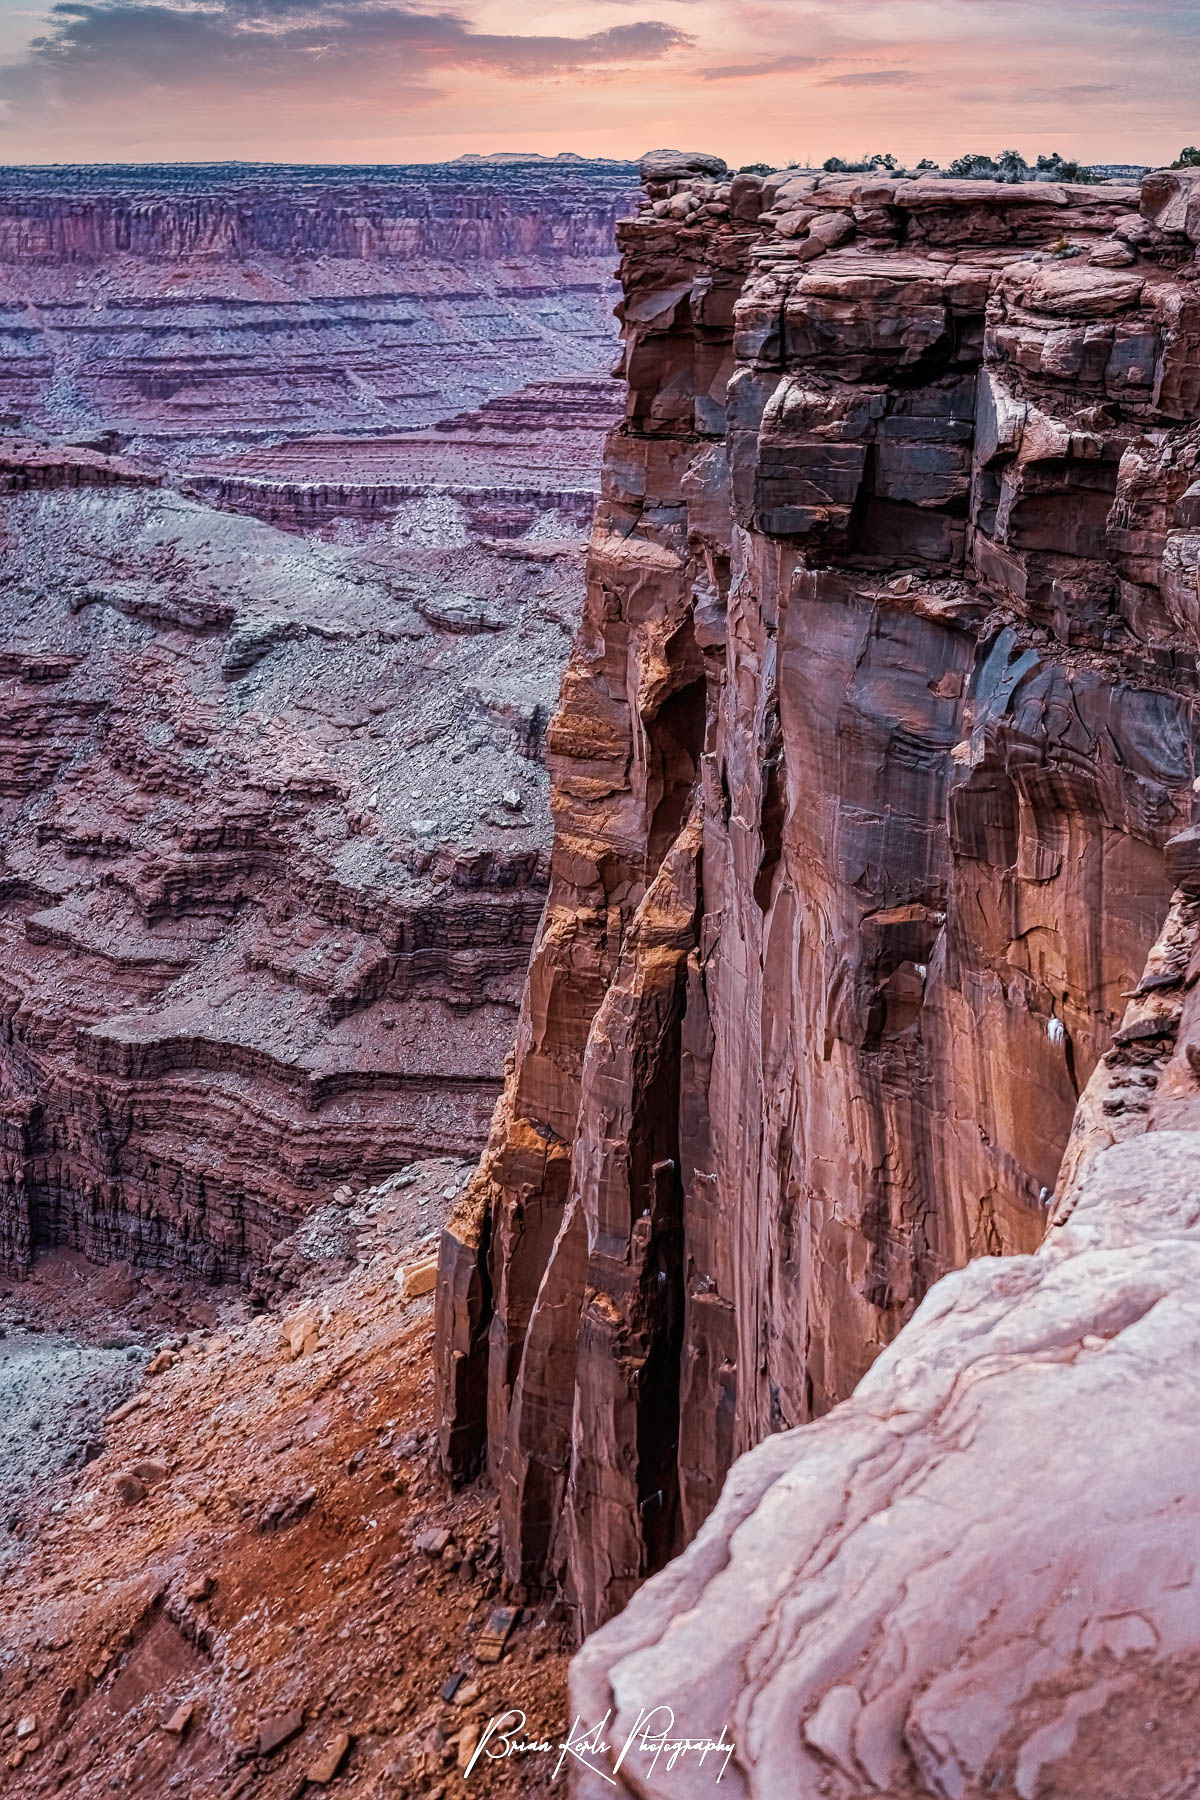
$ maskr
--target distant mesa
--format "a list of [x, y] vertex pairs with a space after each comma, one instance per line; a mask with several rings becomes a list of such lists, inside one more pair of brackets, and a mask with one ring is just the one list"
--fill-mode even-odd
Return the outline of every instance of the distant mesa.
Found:
[[536, 152], [500, 151], [486, 154], [465, 153], [452, 160], [451, 166], [470, 166], [529, 163], [564, 164], [602, 163], [618, 166], [625, 160], [635, 160], [604, 157], [585, 157], [577, 152], [561, 151], [552, 157]]

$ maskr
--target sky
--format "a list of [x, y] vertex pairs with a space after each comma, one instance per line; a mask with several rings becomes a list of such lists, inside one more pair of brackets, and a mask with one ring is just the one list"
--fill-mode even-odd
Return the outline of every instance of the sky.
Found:
[[0, 0], [0, 162], [225, 161], [420, 162], [504, 150], [634, 157], [657, 146], [715, 151], [731, 163], [803, 161], [890, 151], [905, 162], [1008, 148], [1093, 161], [1163, 162], [1200, 138], [1200, 0], [464, 0], [445, 6], [382, 0]]

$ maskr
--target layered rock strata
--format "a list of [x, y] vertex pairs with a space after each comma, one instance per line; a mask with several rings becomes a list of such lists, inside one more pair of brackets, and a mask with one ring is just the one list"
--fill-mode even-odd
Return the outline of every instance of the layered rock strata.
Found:
[[549, 870], [543, 741], [575, 606], [578, 557], [503, 560], [469, 546], [408, 573], [353, 546], [318, 545], [186, 499], [125, 459], [9, 440], [0, 453], [0, 1267], [19, 1273], [46, 1244], [219, 1278], [256, 1279], [273, 1245], [341, 1180], [385, 1173], [415, 1155], [474, 1153], [495, 1103]]
[[273, 1244], [340, 1180], [390, 1169], [401, 1156], [475, 1153], [495, 1103], [548, 871], [543, 738], [579, 605], [582, 548], [596, 497], [601, 436], [614, 419], [613, 225], [633, 205], [629, 169], [588, 164], [550, 169], [8, 169], [0, 183], [0, 407], [12, 435], [0, 443], [0, 941], [0, 1263], [18, 1273], [44, 1245], [258, 1282]]
[[290, 530], [332, 535], [346, 526], [404, 543], [435, 538], [445, 543], [467, 541], [472, 535], [508, 539], [584, 538], [589, 531], [597, 495], [603, 433], [621, 417], [619, 390], [606, 374], [527, 384], [471, 411], [398, 436], [309, 437], [232, 455], [195, 457], [189, 460], [187, 490], [224, 509], [249, 513]]
[[[642, 216], [621, 228], [627, 418], [609, 440], [581, 628], [549, 736], [556, 832], [549, 896], [530, 971], [514, 1062], [480, 1174], [443, 1238], [439, 1328], [443, 1460], [459, 1476], [486, 1457], [500, 1492], [508, 1580], [527, 1591], [559, 1586], [584, 1633], [621, 1608], [643, 1580], [698, 1533], [738, 1453], [837, 1407], [884, 1352], [857, 1400], [814, 1436], [779, 1436], [739, 1470], [685, 1570], [723, 1563], [735, 1517], [813, 1442], [854, 1461], [854, 1423], [909, 1378], [892, 1343], [937, 1280], [984, 1256], [920, 1313], [940, 1322], [959, 1293], [989, 1307], [1059, 1279], [1063, 1255], [1037, 1258], [1078, 1099], [1109, 1049], [1176, 885], [1163, 846], [1189, 824], [1196, 767], [1200, 326], [1195, 185], [1187, 175], [1154, 175], [1138, 190], [747, 175], [659, 159]], [[1095, 1103], [1108, 1122], [1142, 1112], [1154, 1045], [1133, 1035], [1122, 1090]], [[665, 1620], [692, 1573], [656, 1584], [631, 1618]], [[948, 1378], [940, 1364], [912, 1405], [933, 1419]], [[589, 1702], [611, 1650], [601, 1649], [580, 1675]], [[798, 1571], [825, 1528], [796, 1529]], [[819, 1503], [840, 1506], [848, 1480], [834, 1469]], [[764, 1498], [761, 1533], [778, 1544], [775, 1505]]]
[[427, 426], [539, 381], [595, 377], [610, 363], [614, 223], [631, 210], [637, 182], [629, 167], [583, 163], [554, 169], [425, 167], [386, 169], [211, 167], [7, 170], [0, 182], [0, 402], [29, 429], [71, 433], [115, 429], [179, 469], [195, 448], [249, 447], [315, 433], [383, 434]]

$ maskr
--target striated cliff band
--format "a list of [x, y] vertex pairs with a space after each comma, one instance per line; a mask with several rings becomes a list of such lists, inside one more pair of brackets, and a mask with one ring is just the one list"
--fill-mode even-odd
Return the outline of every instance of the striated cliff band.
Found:
[[[1138, 189], [725, 173], [715, 158], [649, 158], [642, 215], [621, 226], [626, 417], [608, 439], [581, 626], [549, 737], [556, 842], [514, 1057], [483, 1164], [442, 1236], [438, 1334], [442, 1461], [460, 1479], [486, 1461], [499, 1491], [507, 1579], [518, 1593], [561, 1592], [584, 1635], [622, 1611], [644, 1579], [693, 1544], [576, 1658], [575, 1711], [630, 1727], [640, 1704], [670, 1703], [684, 1733], [733, 1731], [732, 1794], [1165, 1794], [1178, 1732], [1149, 1740], [1146, 1708], [1197, 1721], [1195, 1420], [1173, 1361], [1193, 1359], [1197, 1074], [1185, 989], [1195, 977], [1197, 654], [1200, 649], [1200, 182], [1188, 172], [1151, 174]], [[617, 1784], [641, 1796], [708, 1792], [713, 1774], [630, 1761]]]
[[206, 500], [296, 529], [373, 524], [424, 542], [489, 522], [499, 536], [523, 531], [551, 506], [586, 531], [595, 484], [598, 434], [615, 421], [612, 382], [613, 237], [616, 221], [633, 209], [636, 180], [632, 166], [579, 162], [544, 170], [515, 165], [335, 168], [235, 165], [6, 170], [0, 180], [0, 400], [25, 430], [116, 435], [117, 444], [187, 478]]
[[608, 337], [614, 226], [632, 207], [633, 168], [583, 163], [553, 172], [511, 167], [317, 168], [240, 165], [6, 169], [0, 182], [0, 313], [4, 405], [37, 429], [115, 429], [170, 448], [198, 440], [250, 443], [313, 432], [387, 433], [433, 422], [540, 377], [596, 375], [594, 340]]
[[0, 403], [9, 414], [0, 463], [0, 1270], [20, 1275], [47, 1245], [264, 1286], [271, 1248], [341, 1181], [377, 1179], [411, 1157], [477, 1153], [498, 1094], [549, 869], [544, 736], [574, 626], [604, 430], [615, 416], [612, 223], [631, 204], [629, 170], [586, 164], [532, 176], [523, 170], [7, 170], [0, 182], [0, 290], [5, 308]]

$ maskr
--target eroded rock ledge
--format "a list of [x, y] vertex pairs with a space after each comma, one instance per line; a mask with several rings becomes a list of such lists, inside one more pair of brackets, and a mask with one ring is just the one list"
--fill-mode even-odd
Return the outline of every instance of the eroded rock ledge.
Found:
[[[621, 227], [627, 415], [608, 443], [585, 614], [550, 737], [557, 845], [511, 1073], [481, 1172], [443, 1240], [439, 1319], [443, 1459], [459, 1475], [486, 1457], [501, 1494], [507, 1576], [516, 1588], [560, 1587], [587, 1633], [697, 1534], [726, 1484], [717, 1519], [578, 1663], [581, 1710], [679, 1694], [715, 1728], [738, 1702], [743, 1792], [792, 1794], [802, 1752], [816, 1791], [961, 1794], [1015, 1757], [1017, 1710], [1051, 1675], [1072, 1694], [1071, 1657], [1154, 1656], [1174, 1642], [1165, 1598], [1137, 1625], [1115, 1561], [1112, 1593], [1061, 1602], [1013, 1582], [1014, 1567], [1087, 1568], [1089, 1530], [1108, 1531], [1097, 1462], [1110, 1429], [1123, 1436], [1116, 1518], [1144, 1459], [1164, 1509], [1187, 1491], [1169, 1394], [1157, 1448], [1121, 1373], [1136, 1360], [1168, 1382], [1163, 1346], [1192, 1342], [1179, 1279], [1191, 1216], [1173, 1184], [1191, 1155], [1186, 1136], [1115, 1149], [1040, 1255], [1078, 1097], [1094, 1076], [1071, 1155], [1142, 1126], [1171, 1091], [1171, 1131], [1191, 1127], [1191, 1065], [1156, 1023], [1112, 1041], [1181, 878], [1195, 769], [1200, 467], [1200, 188], [1185, 175], [1156, 174], [1137, 190], [701, 174], [659, 162], [643, 215]], [[1008, 1712], [969, 1743], [948, 1726], [958, 1649], [979, 1630], [1016, 1649]], [[987, 1607], [993, 1578], [1028, 1625], [1048, 1620], [1043, 1661]], [[923, 1554], [905, 1562], [922, 1481], [944, 1509], [922, 1508]], [[937, 1631], [905, 1648], [906, 1605]], [[960, 1420], [971, 1463], [937, 1452]], [[849, 1687], [859, 1655], [876, 1659], [879, 1679]], [[904, 1723], [937, 1668], [947, 1687]], [[897, 1599], [918, 1566], [925, 1598]], [[1180, 989], [1187, 958], [1151, 994]], [[787, 1432], [848, 1400], [815, 1431]]]

